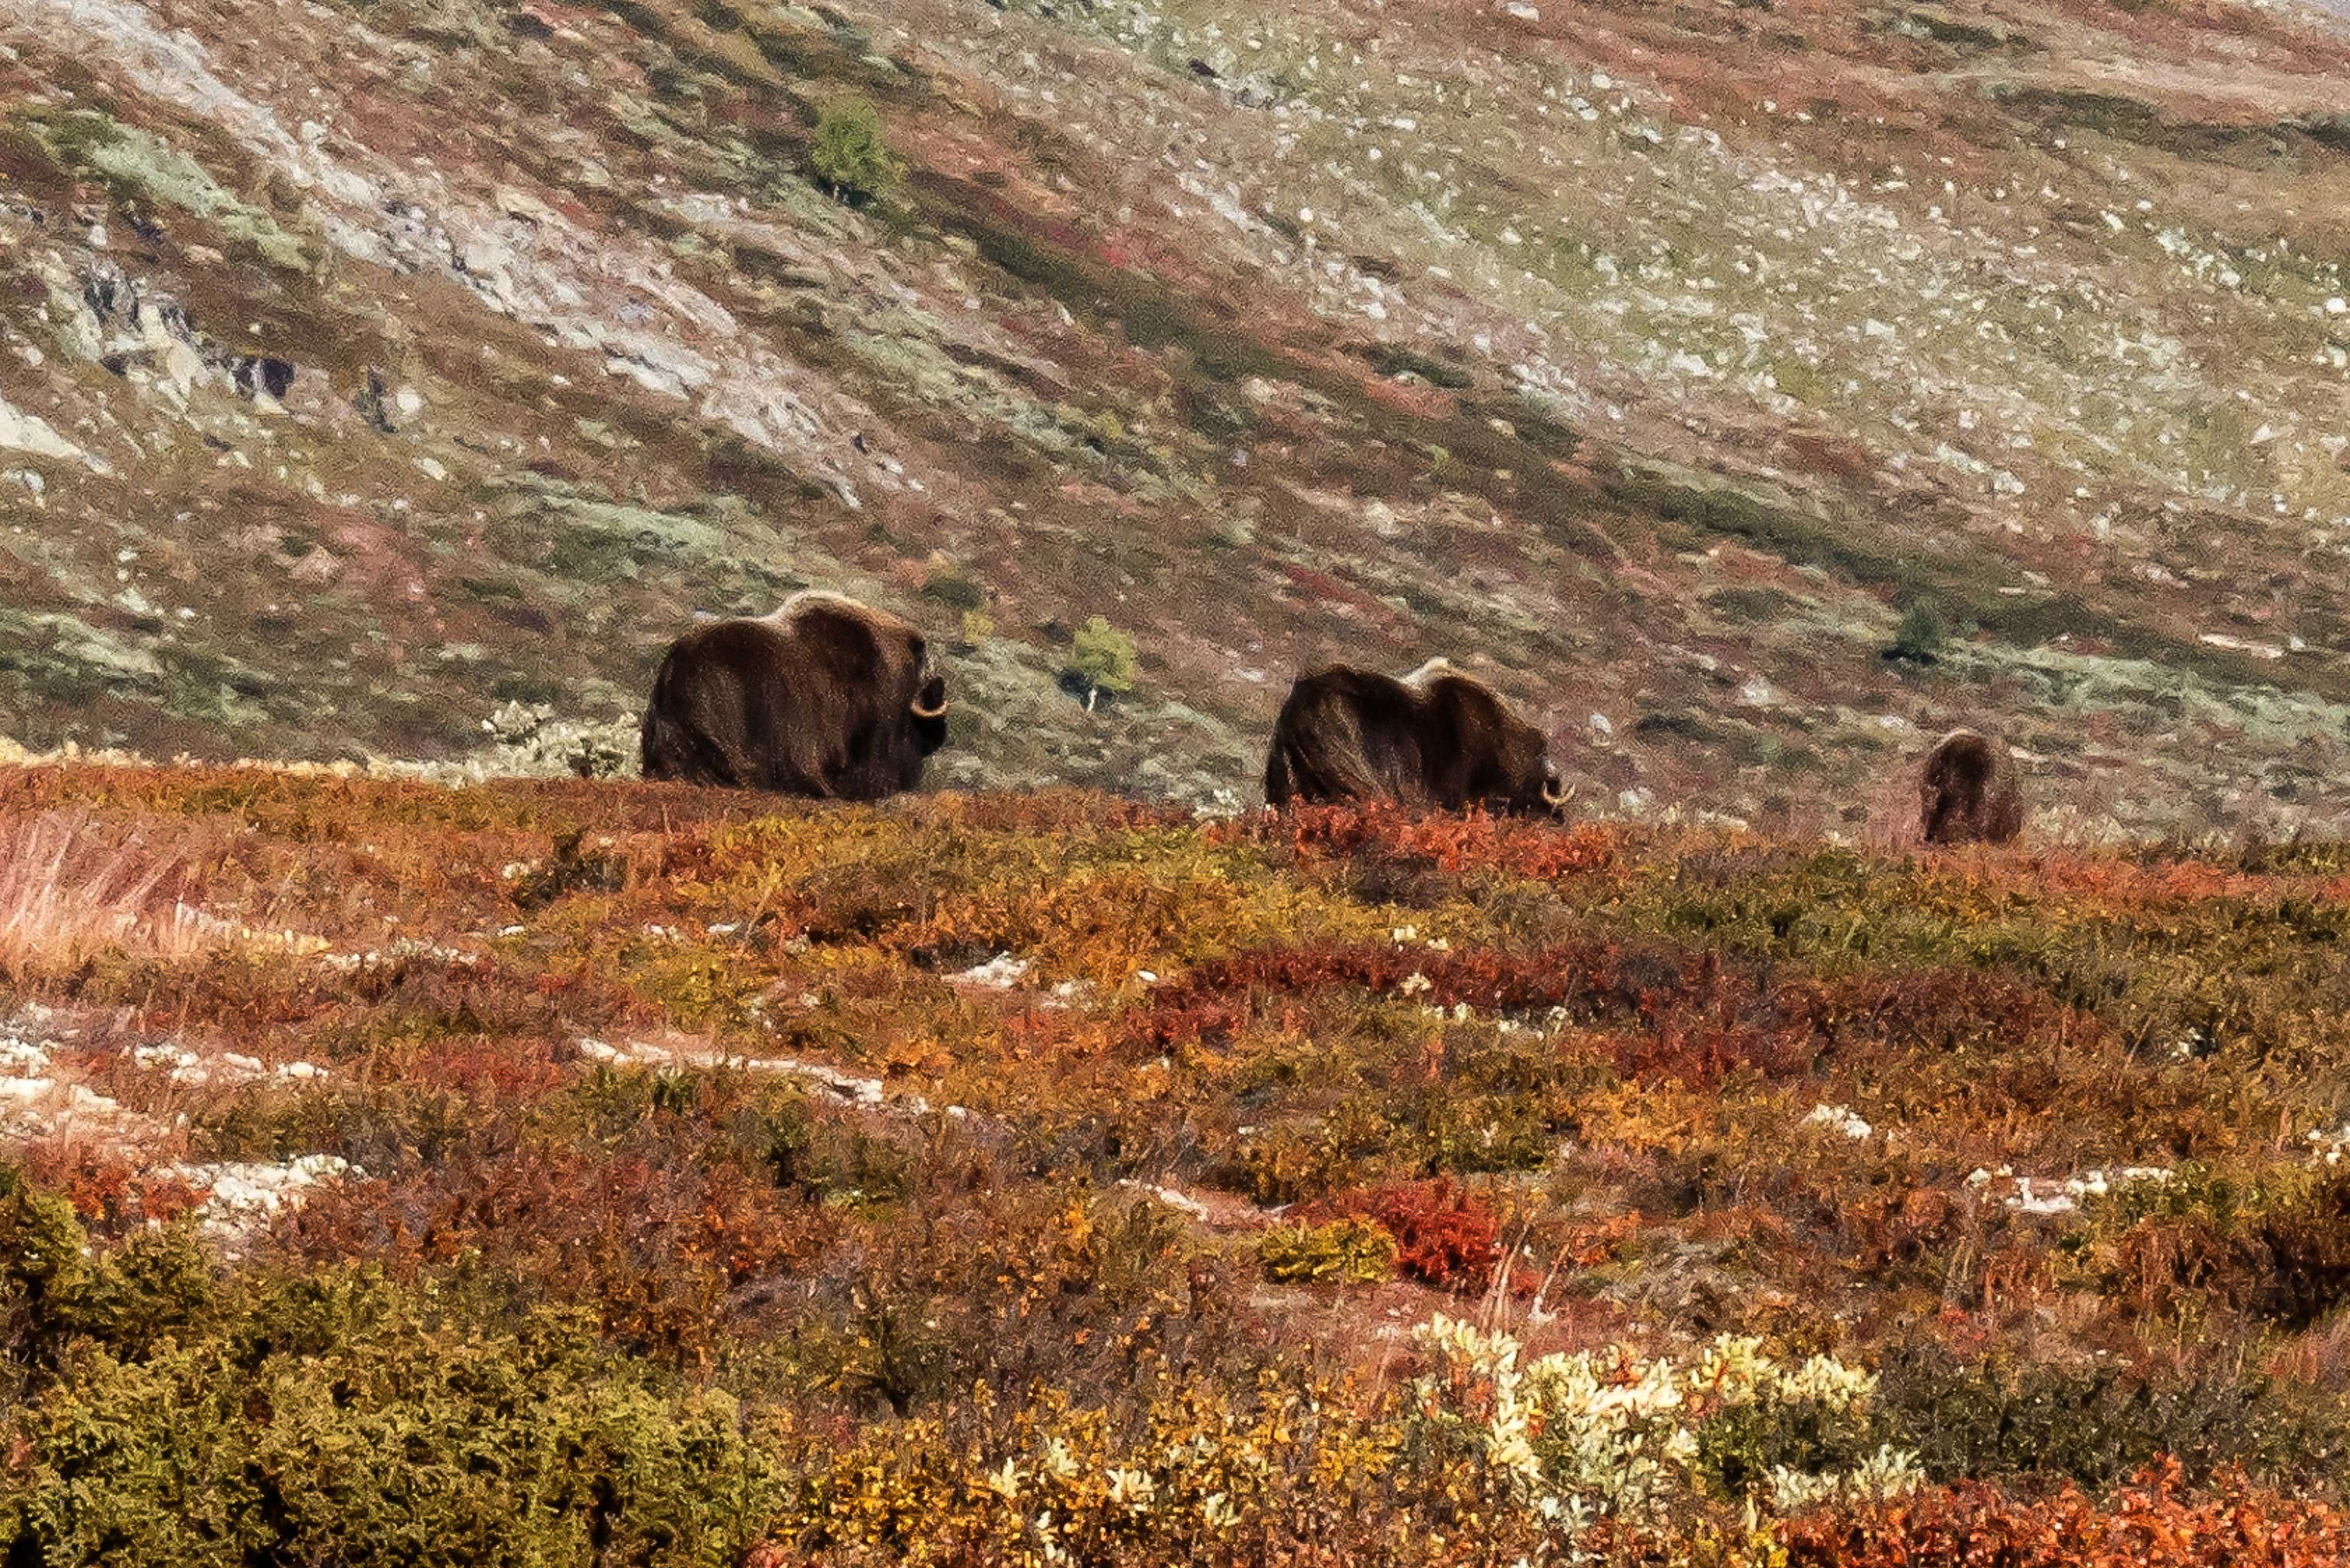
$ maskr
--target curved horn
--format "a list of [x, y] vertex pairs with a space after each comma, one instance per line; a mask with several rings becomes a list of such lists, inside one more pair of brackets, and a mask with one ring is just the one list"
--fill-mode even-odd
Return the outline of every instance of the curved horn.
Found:
[[1541, 794], [1544, 803], [1553, 807], [1564, 805], [1571, 797], [1573, 793], [1555, 774], [1546, 775], [1541, 786]]
[[[916, 719], [931, 722], [946, 715], [948, 705], [942, 681], [935, 682], [939, 693], [933, 705], [926, 705], [920, 691], [910, 701], [909, 711]], [[923, 690], [927, 691], [930, 688], [927, 684]]]

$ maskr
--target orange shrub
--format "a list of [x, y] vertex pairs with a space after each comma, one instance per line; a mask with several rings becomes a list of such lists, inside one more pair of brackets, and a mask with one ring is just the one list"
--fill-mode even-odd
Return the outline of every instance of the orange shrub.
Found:
[[2238, 1477], [2224, 1478], [2210, 1491], [2185, 1497], [2178, 1461], [2167, 1460], [2144, 1471], [2104, 1503], [2093, 1500], [2069, 1483], [2052, 1497], [2025, 1497], [1983, 1483], [1965, 1483], [1856, 1511], [1814, 1515], [1783, 1528], [1787, 1568], [2332, 1568], [2350, 1559], [2350, 1517], [2322, 1502], [2258, 1488]]

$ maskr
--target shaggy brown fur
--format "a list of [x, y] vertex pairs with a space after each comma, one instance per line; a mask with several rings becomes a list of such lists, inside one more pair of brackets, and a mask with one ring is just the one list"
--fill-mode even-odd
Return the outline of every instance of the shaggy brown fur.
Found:
[[837, 596], [803, 592], [768, 617], [720, 621], [691, 631], [672, 643], [660, 669], [639, 732], [645, 777], [847, 800], [874, 800], [918, 785], [925, 759], [947, 740], [944, 678], [931, 668], [922, 634], [899, 618]]
[[1384, 799], [1416, 807], [1460, 810], [1474, 805], [1497, 812], [1551, 812], [1565, 801], [1542, 732], [1513, 714], [1490, 689], [1438, 660], [1402, 679], [1336, 665], [1298, 679], [1279, 714], [1267, 761], [1264, 793], [1269, 805]]
[[1920, 824], [1925, 843], [1950, 846], [1970, 842], [2006, 844], [2019, 836], [2024, 817], [2020, 775], [2008, 748], [2000, 741], [1964, 728], [1948, 734], [1927, 757], [1920, 782]]

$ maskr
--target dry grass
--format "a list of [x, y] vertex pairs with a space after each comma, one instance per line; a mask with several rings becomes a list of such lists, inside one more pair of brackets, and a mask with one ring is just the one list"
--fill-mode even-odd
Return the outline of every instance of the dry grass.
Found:
[[87, 811], [54, 810], [0, 817], [0, 976], [17, 983], [75, 971], [103, 952], [126, 950], [154, 958], [183, 958], [219, 943], [224, 927], [185, 901], [185, 857], [183, 848], [135, 834], [126, 839], [102, 832]]

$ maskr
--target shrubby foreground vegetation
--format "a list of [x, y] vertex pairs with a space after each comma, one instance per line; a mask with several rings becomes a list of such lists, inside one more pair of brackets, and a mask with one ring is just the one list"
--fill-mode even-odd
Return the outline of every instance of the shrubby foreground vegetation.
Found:
[[8, 1347], [0, 1520], [11, 1563], [2308, 1563], [2350, 1556], [2340, 1489], [2350, 1276], [2350, 847], [2190, 844], [1919, 857], [1704, 830], [1428, 821], [1345, 810], [1210, 822], [1090, 795], [931, 796], [881, 810], [815, 810], [689, 790], [562, 783], [461, 788], [241, 770], [41, 767], [0, 773], [0, 842], [45, 872], [0, 879], [0, 1101], [13, 1130], [0, 1182], [0, 1330]]

